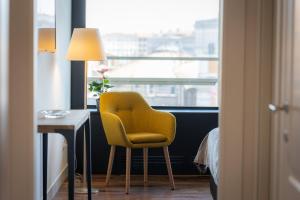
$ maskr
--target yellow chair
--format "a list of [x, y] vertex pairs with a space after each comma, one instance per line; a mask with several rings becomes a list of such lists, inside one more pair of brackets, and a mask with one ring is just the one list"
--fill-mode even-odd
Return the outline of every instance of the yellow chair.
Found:
[[169, 155], [168, 147], [173, 141], [175, 137], [176, 127], [176, 122], [175, 118], [172, 114], [155, 110], [150, 107], [141, 95], [135, 92], [108, 92], [102, 94], [100, 97], [100, 109], [101, 117], [106, 136], [108, 143], [111, 147], [107, 172], [106, 185], [108, 185], [111, 173], [115, 151], [116, 146], [126, 147], [126, 193], [129, 194], [130, 182], [131, 154], [131, 148], [143, 148], [144, 164], [144, 183], [147, 184], [148, 180], [148, 148], [154, 148], [163, 147], [169, 178], [172, 191], [175, 187]]

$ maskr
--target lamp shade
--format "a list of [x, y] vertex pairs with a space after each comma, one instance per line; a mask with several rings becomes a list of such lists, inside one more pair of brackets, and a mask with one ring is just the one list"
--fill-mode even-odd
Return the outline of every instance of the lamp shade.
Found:
[[72, 37], [70, 43], [67, 54], [67, 58], [68, 60], [79, 61], [102, 61], [106, 59], [102, 43], [98, 29], [92, 28], [75, 28], [73, 31]]
[[54, 28], [39, 28], [38, 31], [38, 51], [41, 52], [55, 52], [55, 33], [56, 29]]

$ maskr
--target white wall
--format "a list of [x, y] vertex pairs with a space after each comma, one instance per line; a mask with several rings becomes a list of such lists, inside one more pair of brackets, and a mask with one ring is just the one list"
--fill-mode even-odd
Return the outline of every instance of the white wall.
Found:
[[[42, 55], [37, 63], [37, 31], [35, 27], [35, 6], [36, 0], [0, 0], [0, 178], [0, 200], [40, 200], [42, 195], [41, 152], [41, 138], [36, 131], [36, 116], [37, 110], [55, 108], [63, 108], [68, 109], [70, 105], [70, 63], [65, 59], [65, 55], [70, 37], [71, 11], [71, 0], [57, 1], [57, 52], [54, 54]], [[66, 165], [66, 157], [62, 150], [64, 145], [62, 137], [57, 136], [49, 138], [49, 186], [51, 186]]]
[[[56, 1], [56, 43], [56, 53], [38, 53], [37, 78], [36, 110], [49, 109], [70, 109], [70, 63], [65, 57], [71, 34], [71, 0], [66, 0], [62, 1]], [[54, 134], [49, 137], [48, 152], [48, 190], [52, 188], [50, 187], [56, 182], [60, 175], [67, 166], [66, 149], [64, 143], [64, 138], [60, 135]], [[41, 158], [41, 154], [36, 156]]]

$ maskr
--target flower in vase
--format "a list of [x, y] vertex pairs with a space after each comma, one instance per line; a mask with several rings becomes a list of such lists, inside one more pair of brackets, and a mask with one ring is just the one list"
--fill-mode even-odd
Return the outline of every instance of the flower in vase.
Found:
[[107, 68], [102, 68], [101, 70], [97, 70], [98, 74], [99, 72], [99, 77], [101, 80], [106, 78], [105, 77], [104, 75], [105, 73], [106, 72], [110, 70]]
[[92, 92], [96, 93], [97, 97], [98, 96], [102, 93], [109, 91], [107, 90], [113, 87], [110, 83], [109, 79], [105, 77], [105, 72], [109, 71], [109, 69], [107, 68], [102, 68], [101, 70], [97, 70], [97, 71], [99, 74], [99, 80], [93, 81], [92, 81], [88, 84], [89, 86], [89, 91]]

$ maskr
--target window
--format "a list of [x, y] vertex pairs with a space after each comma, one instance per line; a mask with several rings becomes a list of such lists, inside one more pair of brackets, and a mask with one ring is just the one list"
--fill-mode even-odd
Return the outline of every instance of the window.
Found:
[[[126, 91], [130, 90], [140, 92], [152, 106], [158, 106], [212, 107], [217, 105], [217, 94], [219, 42], [219, 0], [125, 0], [87, 0], [86, 21], [87, 27], [99, 28], [108, 60], [106, 64], [110, 70], [106, 74], [114, 86], [111, 90]], [[96, 71], [103, 67], [99, 62], [89, 62], [88, 76], [90, 81], [98, 79], [99, 75]], [[88, 93], [88, 104], [95, 104], [94, 94]]]

